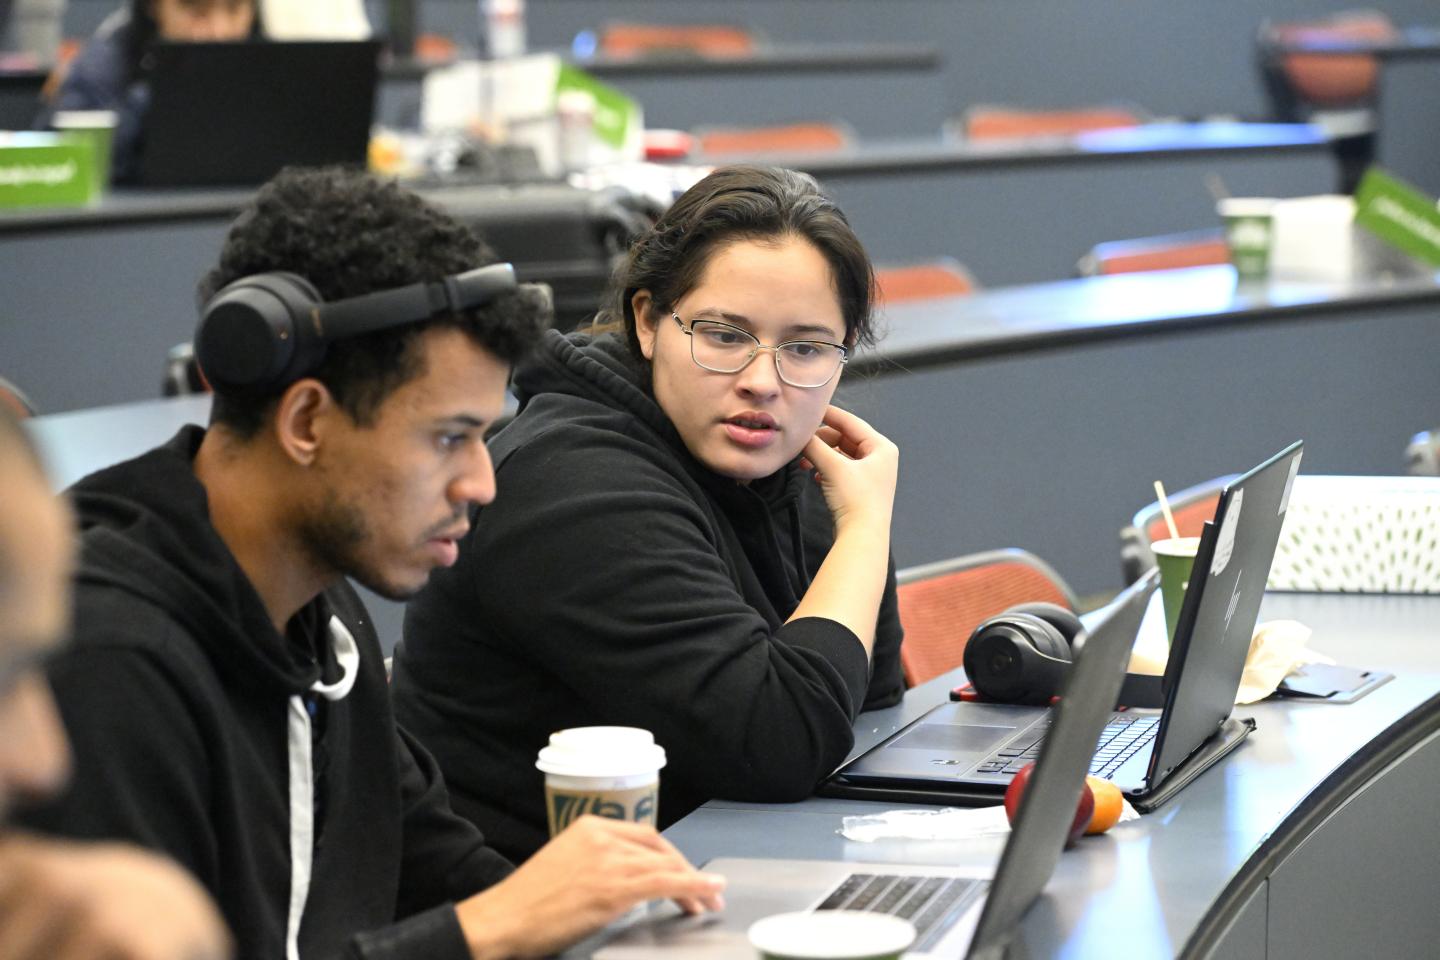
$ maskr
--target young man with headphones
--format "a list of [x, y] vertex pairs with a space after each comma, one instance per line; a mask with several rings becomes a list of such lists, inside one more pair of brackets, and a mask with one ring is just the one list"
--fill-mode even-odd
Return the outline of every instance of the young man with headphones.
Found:
[[82, 529], [75, 644], [51, 665], [50, 677], [75, 746], [75, 784], [35, 824], [78, 836], [128, 838], [173, 855], [210, 889], [235, 934], [238, 956], [276, 958], [541, 956], [565, 947], [643, 900], [670, 896], [691, 912], [718, 908], [722, 880], [696, 872], [652, 828], [591, 818], [576, 823], [518, 871], [486, 845], [478, 832], [451, 812], [435, 762], [393, 722], [379, 643], [346, 575], [396, 600], [417, 592], [433, 569], [453, 563], [473, 506], [491, 501], [496, 489], [482, 434], [502, 411], [510, 366], [536, 338], [549, 302], [514, 279], [466, 228], [392, 184], [335, 170], [281, 173], [238, 220], [201, 292], [208, 300], [196, 340], [197, 358], [216, 391], [210, 429], [187, 427], [162, 448], [79, 481], [72, 493]]

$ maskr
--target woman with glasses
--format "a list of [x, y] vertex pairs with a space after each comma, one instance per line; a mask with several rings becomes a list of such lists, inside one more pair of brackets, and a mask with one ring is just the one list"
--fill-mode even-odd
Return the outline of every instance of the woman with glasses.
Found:
[[804, 798], [847, 755], [858, 711], [894, 703], [903, 691], [889, 538], [898, 454], [886, 437], [830, 402], [852, 350], [872, 339], [870, 261], [844, 217], [807, 175], [779, 169], [736, 167], [718, 170], [687, 191], [631, 250], [594, 331], [548, 337], [538, 357], [515, 373], [521, 412], [492, 442], [499, 497], [480, 512], [453, 568], [438, 571], [407, 612], [404, 643], [395, 658], [394, 694], [398, 719], [438, 757], [456, 810], [478, 823], [502, 852], [521, 860], [545, 842], [547, 818], [536, 754], [553, 730], [596, 724], [650, 729], [669, 757], [661, 776], [660, 826], [673, 822], [709, 798], [787, 802]]

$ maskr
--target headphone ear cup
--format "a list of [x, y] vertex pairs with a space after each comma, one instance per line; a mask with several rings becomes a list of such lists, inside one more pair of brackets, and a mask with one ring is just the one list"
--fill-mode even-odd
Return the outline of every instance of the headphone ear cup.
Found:
[[1008, 612], [981, 624], [972, 635], [964, 651], [963, 664], [968, 678], [978, 693], [991, 701], [1045, 705], [1061, 689], [1071, 661], [1069, 640], [1049, 622], [1029, 614]]
[[1053, 628], [1064, 641], [1064, 658], [1073, 660], [1083, 644], [1085, 636], [1084, 628], [1077, 614], [1065, 607], [1049, 602], [1037, 601], [1017, 605], [1004, 612], [1008, 615], [1024, 614], [1038, 618]]
[[205, 378], [219, 390], [263, 392], [289, 383], [315, 367], [324, 356], [325, 342], [310, 317], [322, 300], [313, 286], [303, 278], [291, 273], [270, 273], [241, 278], [219, 291], [205, 305], [195, 339], [195, 358]]

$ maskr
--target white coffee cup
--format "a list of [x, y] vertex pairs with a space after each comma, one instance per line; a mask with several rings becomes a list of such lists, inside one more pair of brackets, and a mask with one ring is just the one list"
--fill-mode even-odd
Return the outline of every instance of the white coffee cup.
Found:
[[650, 731], [633, 727], [598, 726], [565, 729], [551, 734], [548, 745], [540, 750], [536, 765], [546, 776], [545, 792], [547, 816], [551, 837], [557, 834], [577, 818], [589, 814], [621, 820], [654, 824], [657, 816], [659, 771], [666, 763], [665, 750], [656, 744]]

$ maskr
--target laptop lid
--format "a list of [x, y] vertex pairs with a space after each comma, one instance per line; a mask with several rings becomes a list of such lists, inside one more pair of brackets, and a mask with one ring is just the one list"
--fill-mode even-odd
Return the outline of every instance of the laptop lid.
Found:
[[1111, 615], [1091, 633], [1077, 656], [1066, 683], [1003, 854], [972, 941], [971, 950], [983, 949], [1008, 937], [1048, 881], [1060, 856], [1100, 734], [1111, 716], [1125, 673], [1140, 617], [1158, 583], [1158, 571], [1151, 570], [1126, 590], [1114, 607]]
[[1206, 523], [1176, 628], [1164, 677], [1165, 703], [1146, 778], [1147, 789], [1152, 791], [1214, 735], [1231, 714], [1294, 480], [1299, 470], [1303, 445], [1299, 440], [1231, 482], [1221, 493], [1214, 519]]
[[[994, 803], [1011, 778], [1009, 774], [978, 772], [976, 764], [990, 757], [996, 749], [1008, 743], [1030, 742], [1038, 738], [1053, 717], [1047, 707], [953, 701], [939, 706], [846, 765], [821, 787], [822, 795], [899, 802], [927, 803], [968, 802], [983, 804]], [[1091, 627], [1085, 646], [1109, 635], [1119, 636], [1128, 649], [1137, 635], [1151, 595], [1143, 578], [1115, 598]]]
[[[727, 908], [720, 916], [678, 917], [669, 905], [616, 933], [595, 954], [598, 960], [649, 960], [653, 957], [754, 958], [745, 934], [749, 924], [769, 914], [815, 908], [838, 886], [858, 875], [893, 874], [904, 876], [991, 878], [978, 912], [973, 900], [961, 902], [937, 941], [920, 943], [921, 951], [908, 956], [950, 957], [990, 950], [1011, 937], [1019, 920], [1044, 889], [1064, 847], [1092, 752], [1120, 688], [1135, 632], [1118, 629], [1097, 631], [1081, 649], [1053, 718], [1050, 738], [1040, 754], [997, 868], [892, 864], [856, 861], [717, 858], [705, 866], [728, 877]], [[1127, 590], [1120, 611], [1142, 610], [1159, 581], [1153, 570]]]
[[142, 122], [137, 181], [148, 186], [260, 184], [288, 165], [365, 164], [378, 78], [379, 41], [308, 42], [158, 43], [153, 46], [150, 103]]

